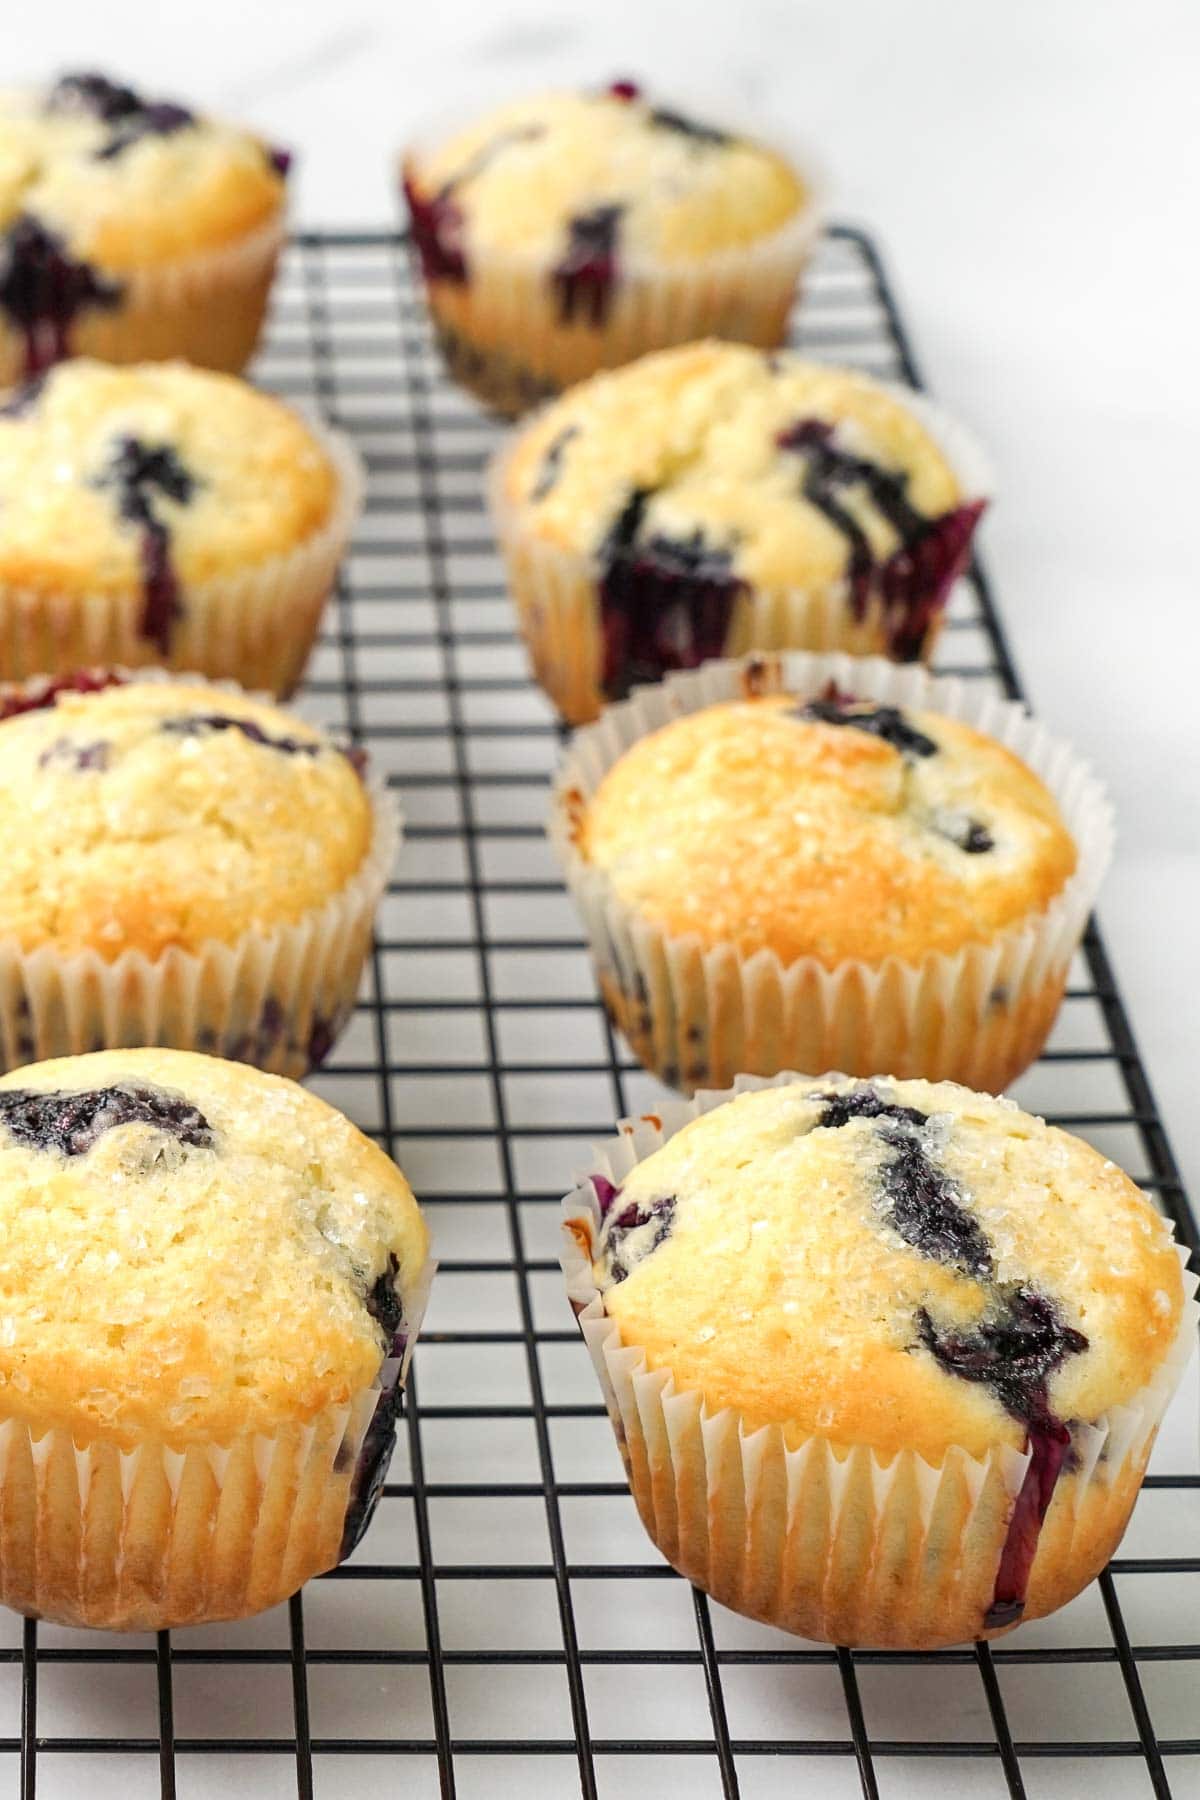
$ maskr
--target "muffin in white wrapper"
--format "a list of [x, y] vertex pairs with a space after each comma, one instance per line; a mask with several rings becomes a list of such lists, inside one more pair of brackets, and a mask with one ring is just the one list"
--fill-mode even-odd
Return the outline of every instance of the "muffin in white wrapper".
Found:
[[[0, 1065], [4, 1068], [100, 1049], [150, 1044], [222, 1055], [297, 1079], [322, 1063], [352, 1014], [379, 906], [398, 852], [402, 830], [399, 809], [383, 780], [335, 742], [315, 734], [303, 742], [337, 754], [355, 780], [347, 798], [366, 809], [363, 854], [339, 885], [293, 915], [245, 923], [225, 933], [146, 948], [134, 942], [112, 954], [112, 926], [97, 918], [95, 942], [66, 947], [51, 936], [32, 944], [0, 931]], [[231, 683], [204, 682], [201, 677], [147, 670], [94, 671], [63, 683], [36, 682], [0, 689], [0, 758], [5, 706], [15, 707], [15, 720], [43, 710], [38, 701], [48, 697], [57, 721], [56, 693], [70, 701], [76, 679], [104, 694], [110, 688], [147, 688], [156, 695], [179, 696], [180, 709], [198, 711], [197, 730], [207, 729], [226, 709], [271, 708], [253, 715], [252, 728], [285, 731], [300, 724], [261, 695], [248, 695]], [[84, 713], [63, 724], [87, 736], [96, 729]], [[130, 927], [137, 925], [137, 891], [127, 897]], [[64, 738], [56, 736], [50, 754], [59, 755]], [[186, 844], [175, 853], [186, 860]]]
[[[0, 1200], [12, 1264], [24, 1270], [22, 1291], [6, 1295], [5, 1343], [0, 1349], [0, 1505], [5, 1519], [0, 1604], [60, 1624], [119, 1630], [154, 1630], [248, 1616], [277, 1604], [355, 1549], [379, 1499], [435, 1264], [413, 1194], [392, 1161], [317, 1097], [246, 1067], [168, 1051], [142, 1050], [59, 1060], [0, 1081]], [[89, 1279], [80, 1285], [43, 1266], [42, 1230], [74, 1244], [73, 1204], [105, 1218], [105, 1250], [80, 1247]], [[43, 1219], [27, 1201], [41, 1191]]]
[[[711, 336], [771, 348], [784, 342], [792, 303], [823, 226], [825, 180], [806, 150], [759, 140], [757, 132], [723, 118], [706, 151], [684, 148], [685, 132], [653, 129], [615, 146], [613, 165], [603, 166], [597, 146], [585, 147], [589, 129], [631, 122], [643, 115], [640, 92], [623, 103], [600, 92], [590, 95], [552, 94], [469, 115], [464, 108], [422, 127], [402, 159], [399, 175], [434, 331], [451, 376], [492, 409], [511, 418], [598, 370], [622, 365], [647, 352]], [[784, 214], [773, 195], [771, 221], [758, 231], [729, 233], [729, 221], [755, 216], [718, 184], [695, 196], [688, 194], [699, 156], [722, 157], [720, 140], [775, 171], [775, 179], [794, 192]], [[491, 144], [554, 158], [551, 180], [532, 167], [506, 193], [485, 192], [489, 160], [475, 142], [488, 119], [494, 123]], [[473, 146], [449, 180], [442, 167], [447, 145]], [[664, 249], [662, 221], [675, 209], [673, 249]], [[519, 235], [503, 223], [511, 209], [528, 224]], [[637, 242], [628, 242], [629, 214], [637, 217]], [[702, 101], [687, 111], [714, 114]], [[656, 116], [683, 119], [684, 115], [661, 109]]]
[[[1020, 1603], [995, 1604], [1013, 1542], [1035, 1514], [1037, 1483], [1031, 1450], [1000, 1443], [982, 1454], [950, 1443], [936, 1459], [894, 1445], [886, 1451], [789, 1421], [769, 1423], [708, 1401], [697, 1387], [675, 1377], [666, 1347], [652, 1360], [638, 1343], [625, 1341], [597, 1286], [593, 1267], [605, 1212], [621, 1206], [622, 1188], [633, 1172], [686, 1125], [742, 1094], [809, 1080], [786, 1072], [770, 1083], [743, 1076], [726, 1092], [706, 1092], [621, 1124], [620, 1135], [597, 1148], [588, 1177], [563, 1202], [562, 1265], [570, 1300], [594, 1364], [640, 1516], [652, 1540], [680, 1574], [735, 1611], [816, 1640], [918, 1651], [999, 1633], [1064, 1605], [1105, 1566], [1125, 1530], [1164, 1411], [1195, 1345], [1199, 1311], [1184, 1249], [1172, 1246], [1183, 1268], [1177, 1327], [1147, 1383], [1092, 1421], [1070, 1421], [1070, 1442], [1040, 1528], [1033, 1523], [1033, 1548]], [[711, 1289], [711, 1322], [700, 1333], [719, 1337], [723, 1293]], [[821, 1083], [836, 1088], [845, 1078], [829, 1075]]]
[[363, 504], [366, 472], [350, 439], [300, 408], [288, 408], [235, 379], [167, 361], [120, 369], [77, 358], [17, 394], [0, 416], [0, 496], [7, 510], [0, 534], [0, 680], [18, 680], [103, 664], [188, 670], [286, 696], [296, 689]]
[[[974, 530], [994, 491], [990, 466], [971, 434], [925, 395], [894, 383], [865, 381], [852, 371], [820, 370], [822, 381], [844, 380], [863, 416], [880, 435], [859, 440], [858, 452], [874, 449], [909, 471], [893, 498], [900, 507], [914, 471], [938, 458], [948, 474], [923, 548], [896, 551], [854, 579], [853, 564], [867, 538], [829, 562], [826, 519], [803, 512], [798, 458], [795, 484], [781, 492], [772, 464], [749, 460], [758, 434], [783, 422], [750, 378], [765, 375], [760, 363], [729, 347], [699, 344], [611, 379], [628, 387], [626, 412], [640, 416], [639, 434], [627, 433], [622, 413], [586, 387], [524, 421], [496, 451], [487, 476], [489, 507], [519, 625], [535, 676], [568, 724], [585, 724], [638, 683], [725, 656], [790, 649], [886, 655], [900, 662], [933, 658], [955, 582], [968, 565]], [[613, 594], [614, 568], [607, 553], [615, 527], [605, 513], [612, 482], [598, 488], [599, 467], [581, 475], [577, 514], [548, 526], [544, 511], [562, 498], [545, 485], [583, 443], [584, 434], [607, 441], [614, 479], [653, 490], [658, 461], [666, 472], [663, 499], [670, 502], [674, 480], [693, 481], [672, 562], [643, 525], [644, 552]], [[636, 648], [615, 649], [614, 628], [625, 609], [645, 621]], [[742, 499], [735, 504], [722, 470], [731, 442], [738, 446]], [[708, 382], [718, 396], [703, 440], [696, 435], [704, 414], [695, 390]], [[766, 364], [765, 377], [780, 383], [802, 359], [779, 357]], [[828, 394], [813, 409], [821, 417], [837, 417]], [[687, 546], [708, 541], [713, 542], [699, 563]], [[708, 467], [708, 485], [695, 486], [700, 465]], [[737, 393], [724, 389], [737, 373]]]
[[[1070, 965], [1113, 848], [1112, 809], [1089, 766], [1024, 710], [975, 684], [872, 658], [790, 652], [715, 662], [638, 691], [570, 740], [555, 783], [549, 832], [589, 942], [605, 1005], [641, 1060], [668, 1084], [686, 1089], [727, 1083], [742, 1071], [769, 1076], [787, 1067], [839, 1067], [857, 1075], [881, 1072], [951, 1080], [998, 1093], [1037, 1057], [1058, 1012]], [[973, 727], [1019, 757], [1050, 794], [1077, 854], [1073, 872], [1047, 905], [956, 951], [827, 963], [811, 953], [786, 962], [770, 947], [744, 955], [733, 942], [706, 943], [698, 934], [668, 929], [617, 895], [611, 875], [580, 854], [580, 822], [603, 780], [629, 749], [666, 724], [723, 702], [787, 693], [806, 701], [831, 690], [882, 706], [924, 710]]]

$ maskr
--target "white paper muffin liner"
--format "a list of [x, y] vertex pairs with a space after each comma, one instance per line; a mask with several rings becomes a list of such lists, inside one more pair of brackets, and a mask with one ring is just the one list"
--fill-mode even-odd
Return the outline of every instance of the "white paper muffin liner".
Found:
[[393, 1422], [436, 1265], [428, 1261], [405, 1297], [404, 1352], [386, 1358], [374, 1383], [348, 1401], [271, 1435], [251, 1434], [179, 1448], [149, 1437], [130, 1448], [102, 1437], [78, 1446], [65, 1428], [40, 1431], [23, 1420], [0, 1415], [0, 1602], [27, 1615], [74, 1626], [146, 1631], [245, 1617], [280, 1603], [309, 1579], [341, 1561], [368, 1522], [391, 1450], [368, 1438], [379, 1409], [388, 1408], [382, 1430]]
[[[742, 1071], [767, 1076], [794, 1068], [954, 1080], [983, 1091], [999, 1093], [1038, 1056], [1059, 1008], [1070, 964], [1113, 849], [1113, 813], [1100, 782], [1067, 744], [1055, 739], [1020, 706], [963, 681], [878, 659], [790, 652], [777, 656], [717, 661], [640, 690], [571, 740], [555, 783], [549, 833], [588, 939], [605, 1003], [639, 1058], [667, 1084], [685, 1089], [729, 1083]], [[719, 702], [780, 690], [811, 697], [830, 681], [858, 698], [946, 714], [995, 738], [1024, 761], [1049, 789], [1078, 851], [1076, 871], [1050, 904], [982, 942], [910, 961], [892, 956], [877, 965], [849, 958], [831, 970], [811, 956], [786, 964], [768, 948], [746, 957], [732, 943], [706, 947], [698, 936], [672, 933], [619, 898], [607, 873], [584, 860], [576, 846], [577, 820], [608, 771], [631, 745], [668, 721]]]
[[[121, 302], [111, 309], [86, 308], [69, 328], [69, 353], [119, 363], [179, 358], [204, 367], [238, 374], [252, 357], [260, 332], [278, 259], [286, 237], [286, 214], [282, 204], [272, 218], [230, 243], [152, 267], [116, 274], [97, 265], [98, 275], [121, 286]], [[0, 387], [7, 387], [26, 379], [26, 349], [23, 335], [0, 321]]]
[[[602, 322], [563, 321], [553, 282], [553, 263], [538, 253], [470, 249], [468, 282], [428, 281], [423, 286], [436, 336], [452, 376], [494, 410], [512, 417], [602, 368], [618, 367], [649, 351], [712, 336], [774, 349], [784, 341], [790, 312], [802, 275], [824, 227], [826, 181], [808, 150], [757, 129], [755, 122], [728, 118], [727, 108], [700, 103], [705, 116], [783, 156], [803, 181], [807, 199], [783, 225], [753, 242], [680, 263], [636, 255], [624, 256]], [[400, 168], [401, 187], [410, 172], [419, 172], [423, 156], [475, 116], [462, 105], [419, 130]]]
[[[230, 941], [209, 940], [195, 951], [173, 947], [154, 957], [130, 948], [111, 961], [91, 948], [67, 955], [46, 944], [27, 951], [11, 940], [0, 940], [0, 1068], [7, 1070], [52, 1058], [102, 1050], [154, 1045], [227, 1056], [297, 1080], [320, 1062], [349, 1020], [371, 944], [374, 919], [402, 838], [399, 808], [381, 779], [368, 771], [364, 779], [372, 813], [372, 836], [361, 866], [343, 888], [296, 920], [268, 929], [250, 928]], [[116, 671], [129, 681], [186, 682], [197, 677], [158, 670]], [[235, 691], [233, 683], [216, 683], [215, 692]]]
[[287, 696], [298, 684], [320, 624], [321, 615], [362, 505], [366, 474], [351, 440], [298, 409], [335, 470], [336, 492], [326, 524], [286, 553], [205, 582], [179, 583], [180, 617], [175, 621], [166, 657], [138, 631], [144, 602], [139, 588], [122, 593], [51, 594], [0, 579], [0, 680], [17, 680], [104, 663], [134, 668], [163, 664]]
[[[509, 468], [528, 423], [512, 434], [493, 456], [488, 477], [488, 500], [495, 532], [505, 561], [508, 584], [535, 677], [568, 723], [576, 725], [596, 720], [607, 702], [603, 687], [603, 645], [598, 567], [595, 556], [547, 541], [538, 534], [527, 507], [515, 506], [509, 497]], [[735, 603], [725, 654], [794, 649], [888, 655], [888, 614], [879, 595], [872, 595], [861, 618], [856, 615], [849, 581], [844, 576], [830, 583], [744, 591]], [[935, 443], [955, 476], [962, 505], [987, 504], [994, 489], [990, 468], [983, 453], [967, 431], [921, 393], [898, 384], [878, 384], [915, 417]], [[922, 648], [922, 661], [932, 658], [946, 613], [943, 606], [928, 630]]]
[[[651, 1368], [642, 1349], [624, 1344], [593, 1281], [590, 1248], [598, 1235], [601, 1215], [589, 1175], [621, 1185], [635, 1167], [689, 1121], [743, 1091], [800, 1079], [787, 1072], [770, 1084], [744, 1076], [725, 1092], [706, 1092], [621, 1125], [620, 1135], [597, 1148], [588, 1176], [563, 1203], [562, 1263], [567, 1291], [594, 1363], [643, 1525], [663, 1555], [686, 1577], [731, 1609], [816, 1640], [914, 1651], [1001, 1633], [984, 1627], [1010, 1519], [1029, 1464], [1029, 1454], [1003, 1445], [981, 1459], [952, 1446], [938, 1467], [907, 1450], [886, 1460], [872, 1449], [779, 1425], [753, 1428], [734, 1409], [710, 1409], [697, 1391], [677, 1388], [668, 1370]], [[1038, 1618], [1066, 1603], [1105, 1567], [1126, 1527], [1163, 1414], [1195, 1346], [1200, 1311], [1185, 1251], [1179, 1246], [1186, 1296], [1179, 1331], [1151, 1384], [1091, 1425], [1073, 1425], [1074, 1468], [1063, 1468], [1042, 1528], [1023, 1617]]]

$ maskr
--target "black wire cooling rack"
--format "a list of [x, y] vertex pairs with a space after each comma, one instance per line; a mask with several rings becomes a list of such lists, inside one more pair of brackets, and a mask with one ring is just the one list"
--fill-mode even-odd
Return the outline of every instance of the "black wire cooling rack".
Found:
[[[442, 1260], [397, 1454], [374, 1525], [351, 1561], [263, 1619], [148, 1638], [111, 1638], [12, 1620], [0, 1640], [0, 1750], [24, 1800], [64, 1795], [347, 1796], [374, 1792], [480, 1800], [832, 1797], [1122, 1796], [1200, 1795], [1200, 1487], [1193, 1432], [1174, 1411], [1158, 1448], [1152, 1473], [1118, 1560], [1073, 1606], [990, 1647], [906, 1655], [826, 1649], [741, 1620], [690, 1590], [643, 1537], [557, 1271], [557, 1202], [592, 1142], [663, 1095], [609, 1030], [541, 830], [559, 734], [548, 704], [527, 679], [481, 503], [481, 473], [497, 429], [443, 379], [397, 235], [307, 235], [291, 246], [258, 378], [281, 394], [312, 403], [355, 436], [371, 469], [369, 506], [304, 690], [304, 710], [361, 741], [401, 793], [409, 827], [360, 1008], [317, 1087], [393, 1151], [429, 1210]], [[1198, 1236], [1100, 935], [1090, 929], [1050, 1049], [1015, 1091], [1024, 1102], [1091, 1138], [1152, 1190], [1193, 1249]], [[797, 319], [796, 340], [807, 352], [919, 384], [915, 362], [872, 241], [838, 227], [825, 240]], [[955, 597], [939, 666], [1020, 692], [989, 588], [977, 568]]]

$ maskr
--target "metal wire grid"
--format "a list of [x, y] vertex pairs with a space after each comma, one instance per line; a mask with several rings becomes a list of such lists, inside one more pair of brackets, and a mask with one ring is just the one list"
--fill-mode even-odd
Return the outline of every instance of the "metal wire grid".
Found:
[[[551, 710], [526, 677], [480, 502], [480, 475], [496, 430], [444, 380], [399, 238], [390, 234], [306, 235], [292, 245], [259, 375], [274, 390], [312, 403], [356, 435], [372, 471], [369, 507], [305, 688], [304, 710], [359, 739], [402, 793], [409, 829], [357, 1016], [317, 1087], [395, 1152], [430, 1211], [443, 1262], [410, 1391], [405, 1430], [374, 1526], [354, 1558], [275, 1613], [238, 1625], [120, 1640], [14, 1621], [0, 1671], [11, 1675], [12, 1734], [0, 1739], [25, 1800], [76, 1791], [82, 1773], [97, 1794], [355, 1795], [374, 1782], [406, 1796], [704, 1796], [1085, 1795], [1101, 1780], [1108, 1796], [1200, 1793], [1197, 1472], [1186, 1431], [1160, 1445], [1193, 1472], [1151, 1475], [1121, 1557], [1073, 1607], [998, 1644], [916, 1656], [827, 1649], [742, 1621], [687, 1588], [642, 1537], [556, 1270], [556, 1200], [592, 1141], [663, 1094], [609, 1030], [541, 833], [547, 781], [559, 740]], [[1103, 944], [1092, 926], [1050, 1049], [1017, 1094], [1105, 1148], [1154, 1192], [1193, 1250], [1198, 1236]], [[860, 231], [831, 230], [798, 315], [796, 341], [809, 353], [920, 383], [875, 247]], [[1020, 692], [987, 583], [977, 569], [954, 600], [940, 666]]]

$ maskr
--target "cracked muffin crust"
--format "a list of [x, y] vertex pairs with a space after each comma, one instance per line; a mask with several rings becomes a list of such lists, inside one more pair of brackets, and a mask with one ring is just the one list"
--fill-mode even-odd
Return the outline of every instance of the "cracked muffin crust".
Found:
[[767, 948], [786, 964], [809, 955], [831, 969], [849, 958], [871, 963], [957, 951], [1045, 908], [1076, 869], [1076, 849], [1045, 785], [1005, 746], [953, 718], [839, 696], [804, 699], [778, 694], [700, 709], [641, 739], [616, 762], [580, 814], [577, 843], [582, 858], [605, 871], [619, 899], [671, 933], [696, 935], [705, 944], [731, 943], [745, 957]]
[[954, 580], [964, 567], [983, 504], [975, 475], [919, 401], [854, 372], [728, 344], [704, 343], [662, 353], [585, 383], [546, 409], [518, 433], [495, 467], [494, 507], [521, 622], [539, 677], [570, 722], [582, 722], [635, 685], [733, 651], [790, 646], [882, 652], [901, 662], [930, 655]]
[[7, 876], [0, 894], [0, 1045], [8, 1067], [54, 1053], [143, 1041], [211, 1050], [297, 1076], [324, 1059], [347, 1019], [369, 943], [372, 917], [396, 847], [394, 817], [381, 793], [365, 783], [363, 759], [289, 713], [231, 687], [193, 679], [99, 672], [0, 692], [0, 848]]
[[[289, 1082], [234, 1064], [174, 1051], [137, 1049], [44, 1063], [0, 1079], [0, 1411], [24, 1433], [4, 1464], [5, 1515], [18, 1547], [24, 1510], [37, 1511], [39, 1556], [5, 1555], [3, 1600], [43, 1616], [142, 1628], [250, 1612], [271, 1604], [342, 1554], [362, 1528], [390, 1452], [401, 1374], [427, 1282], [427, 1232], [408, 1184], [390, 1159], [331, 1107]], [[51, 1466], [60, 1446], [73, 1446], [91, 1480], [22, 1491], [23, 1445], [48, 1439]], [[273, 1481], [287, 1464], [292, 1514], [278, 1517]], [[133, 1453], [138, 1471], [121, 1502], [121, 1459]]]
[[616, 365], [646, 350], [713, 332], [752, 343], [778, 344], [816, 220], [812, 183], [785, 157], [764, 144], [661, 103], [628, 81], [593, 91], [549, 92], [510, 102], [410, 150], [403, 161], [403, 188], [434, 321], [453, 374], [502, 411], [515, 412], [599, 367]]
[[64, 76], [46, 90], [8, 90], [0, 95], [0, 385], [32, 375], [70, 354], [84, 353], [124, 362], [147, 356], [182, 356], [212, 367], [240, 370], [254, 348], [282, 232], [287, 157], [246, 131], [199, 116], [185, 105], [149, 97], [91, 72]]
[[103, 659], [138, 664], [155, 661], [282, 686], [294, 681], [314, 632], [352, 504], [337, 442], [324, 440], [293, 410], [237, 379], [167, 362], [121, 368], [78, 358], [19, 390], [0, 412], [0, 606], [12, 621], [0, 651], [0, 673], [12, 678]]
[[85, 947], [112, 961], [130, 948], [155, 958], [172, 947], [194, 952], [210, 939], [231, 942], [248, 929], [264, 930], [297, 920], [345, 887], [367, 855], [372, 833], [371, 805], [361, 777], [344, 752], [315, 729], [268, 703], [203, 683], [142, 681], [84, 694], [60, 689], [51, 706], [0, 720], [0, 853], [6, 873], [0, 893], [0, 938], [15, 940], [26, 952], [47, 943], [66, 956]]
[[[1190, 1347], [1195, 1315], [1168, 1226], [1130, 1179], [1091, 1147], [1004, 1102], [949, 1084], [799, 1077], [715, 1101], [662, 1142], [656, 1119], [613, 1177], [594, 1176], [595, 1212], [569, 1216], [569, 1252], [588, 1258], [594, 1300], [582, 1314], [594, 1348], [607, 1332], [613, 1354], [644, 1358], [642, 1405], [652, 1422], [651, 1394], [689, 1396], [712, 1426], [689, 1446], [688, 1408], [676, 1414], [668, 1452], [648, 1422], [646, 1443], [627, 1455], [643, 1517], [673, 1561], [727, 1603], [814, 1636], [915, 1648], [993, 1633], [1062, 1605], [1102, 1568], [1126, 1525], [1164, 1403]], [[737, 1456], [722, 1470], [722, 1425], [767, 1456], [798, 1459], [790, 1479], [739, 1489]], [[685, 1488], [699, 1474], [707, 1485], [706, 1516], [726, 1522], [709, 1543], [687, 1538]], [[815, 1460], [825, 1473], [804, 1497]]]

